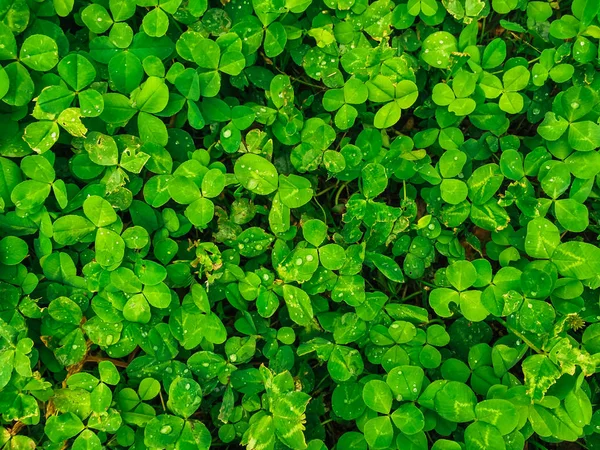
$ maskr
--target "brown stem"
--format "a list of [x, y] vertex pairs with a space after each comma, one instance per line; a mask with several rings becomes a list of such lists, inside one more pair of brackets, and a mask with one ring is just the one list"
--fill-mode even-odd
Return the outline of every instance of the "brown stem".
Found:
[[17, 435], [21, 429], [25, 426], [23, 422], [19, 421], [17, 421], [14, 425], [9, 431], [10, 435], [13, 436]]
[[84, 361], [84, 363], [91, 362], [97, 362], [108, 361], [112, 362], [115, 366], [123, 368], [127, 368], [129, 363], [119, 360], [110, 358], [106, 358], [93, 355], [88, 355]]

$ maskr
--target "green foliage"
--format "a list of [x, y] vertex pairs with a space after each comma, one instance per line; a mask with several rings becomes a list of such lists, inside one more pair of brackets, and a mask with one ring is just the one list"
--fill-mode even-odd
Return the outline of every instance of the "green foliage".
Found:
[[600, 94], [599, 56], [600, 10], [599, 1], [453, 0], [0, 0], [0, 449], [209, 449], [503, 450], [571, 448], [567, 441], [591, 450], [600, 448], [600, 390], [597, 375], [600, 350]]

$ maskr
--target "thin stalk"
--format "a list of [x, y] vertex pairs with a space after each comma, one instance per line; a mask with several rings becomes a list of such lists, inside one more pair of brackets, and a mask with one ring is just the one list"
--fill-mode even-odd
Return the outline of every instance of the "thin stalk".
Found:
[[339, 203], [339, 198], [344, 187], [346, 187], [349, 182], [344, 182], [340, 187], [335, 196], [334, 205], [338, 205]]
[[425, 291], [421, 290], [419, 291], [417, 291], [410, 294], [408, 296], [402, 297], [402, 300], [405, 301], [418, 296], [419, 295], [420, 295]]
[[334, 189], [339, 185], [336, 184], [334, 185], [332, 185], [327, 188], [322, 190], [315, 195], [315, 197], [318, 197]]

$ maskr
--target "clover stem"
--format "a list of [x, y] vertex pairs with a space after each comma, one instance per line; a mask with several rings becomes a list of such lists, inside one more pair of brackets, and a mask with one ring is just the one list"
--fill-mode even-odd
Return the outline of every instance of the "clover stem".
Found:
[[166, 412], [166, 409], [163, 397], [161, 392], [159, 390], [159, 395], [161, 403], [163, 410], [164, 411]]
[[531, 48], [537, 52], [541, 54], [541, 51], [532, 45], [526, 40], [521, 37], [515, 33], [514, 32], [510, 32], [511, 35], [515, 38], [521, 41], [527, 46]]
[[486, 19], [488, 18], [485, 16], [484, 15], [481, 30], [481, 34], [479, 39], [479, 43], [481, 44], [485, 35]]
[[341, 185], [336, 194], [334, 202], [334, 205], [338, 205], [339, 203], [339, 198], [343, 189], [346, 187], [349, 182], [346, 182]]
[[325, 210], [315, 196], [313, 199], [316, 204], [318, 205], [321, 210], [323, 214], [323, 219], [324, 223], [327, 223], [327, 215]]
[[334, 189], [339, 185], [336, 184], [322, 190], [315, 195], [315, 197], [318, 197]]
[[315, 387], [315, 396], [316, 394], [316, 390], [321, 387], [321, 386], [330, 376], [328, 373], [327, 375], [323, 377], [323, 378]]
[[344, 139], [347, 133], [347, 131], [345, 131], [341, 138], [342, 139], [339, 139], [338, 143], [335, 150], [338, 151], [339, 147], [340, 147], [341, 143]]
[[433, 319], [429, 321], [428, 320], [427, 325], [438, 324], [444, 325], [445, 324], [443, 320], [441, 319]]
[[261, 51], [260, 53], [266, 63], [273, 66], [278, 72], [289, 77], [290, 79], [291, 80], [307, 86], [316, 88], [320, 90], [324, 90], [328, 89], [324, 86], [321, 86], [307, 82], [299, 78], [290, 75], [284, 71], [282, 70], [273, 63], [273, 61], [268, 58]]
[[85, 363], [90, 362], [97, 362], [108, 361], [112, 362], [115, 366], [119, 367], [126, 368], [128, 367], [128, 363], [124, 361], [122, 361], [115, 359], [109, 358], [105, 358], [93, 355], [88, 355], [83, 362]]
[[419, 290], [421, 291], [416, 291], [408, 295], [409, 296], [402, 297], [402, 300], [405, 301], [412, 298], [417, 297], [417, 296], [422, 294], [423, 292], [423, 290]]

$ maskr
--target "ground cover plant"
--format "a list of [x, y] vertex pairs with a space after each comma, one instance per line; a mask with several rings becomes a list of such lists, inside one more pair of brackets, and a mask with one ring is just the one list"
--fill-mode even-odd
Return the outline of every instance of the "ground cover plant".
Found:
[[600, 250], [597, 244], [600, 215], [600, 77], [599, 72], [600, 4], [597, 0], [551, 1], [503, 0], [159, 0], [0, 0], [0, 449], [28, 449], [307, 449], [495, 450], [600, 448], [597, 365], [600, 352]]

